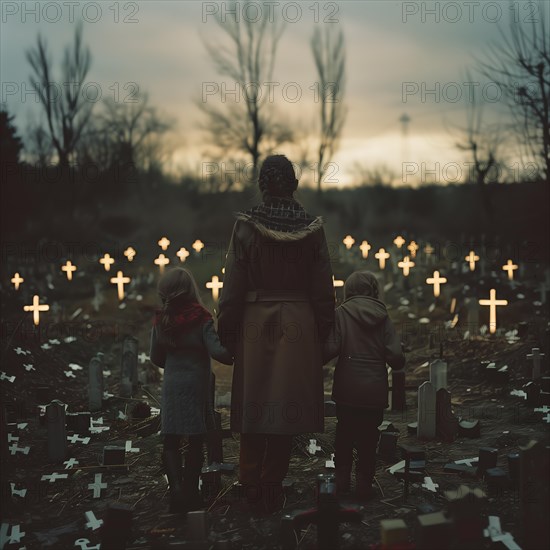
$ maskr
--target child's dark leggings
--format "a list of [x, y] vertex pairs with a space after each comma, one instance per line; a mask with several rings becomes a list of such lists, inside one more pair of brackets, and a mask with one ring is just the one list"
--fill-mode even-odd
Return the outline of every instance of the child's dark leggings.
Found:
[[335, 442], [335, 466], [338, 475], [348, 479], [351, 473], [353, 458], [353, 448], [356, 447], [358, 454], [358, 461], [356, 467], [356, 474], [360, 474], [365, 479], [370, 480], [374, 477], [376, 460], [376, 449], [379, 437], [378, 426], [383, 422], [383, 410], [358, 408], [337, 404], [336, 408], [337, 422]]
[[[201, 467], [204, 459], [203, 448], [204, 435], [200, 434], [198, 435], [191, 435], [187, 437], [187, 444], [184, 448], [185, 464], [186, 467]], [[174, 434], [164, 434], [163, 443], [164, 450], [170, 452], [179, 451], [181, 444], [182, 436]]]

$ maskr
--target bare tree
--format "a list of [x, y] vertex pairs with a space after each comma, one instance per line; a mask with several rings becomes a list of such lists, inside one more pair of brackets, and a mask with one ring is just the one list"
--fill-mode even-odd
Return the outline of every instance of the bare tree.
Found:
[[[473, 89], [466, 105], [466, 126], [458, 129], [458, 140], [456, 145], [459, 150], [467, 152], [470, 158], [471, 168], [468, 175], [470, 181], [482, 187], [486, 182], [491, 170], [498, 167], [498, 154], [502, 139], [499, 126], [495, 124], [491, 125], [484, 123], [483, 114], [484, 105], [477, 98], [475, 89]], [[467, 74], [467, 81], [472, 82], [471, 76]]]
[[[232, 80], [228, 87], [237, 86], [239, 97], [232, 97], [230, 102], [222, 96], [223, 106], [217, 106], [203, 99], [197, 104], [206, 116], [204, 127], [209, 133], [215, 146], [226, 151], [243, 152], [251, 159], [253, 167], [252, 173], [255, 180], [260, 157], [272, 150], [281, 144], [292, 140], [292, 133], [288, 125], [280, 120], [276, 115], [271, 95], [272, 90], [265, 84], [271, 83], [277, 47], [285, 26], [274, 17], [270, 21], [270, 10], [263, 9], [258, 21], [244, 15], [255, 11], [246, 9], [251, 0], [245, 0], [243, 8], [236, 10], [244, 14], [233, 17], [216, 15], [216, 22], [229, 39], [229, 49], [204, 40], [205, 46], [219, 74]], [[225, 11], [229, 12], [240, 7], [233, 0]]]
[[530, 154], [537, 162], [547, 182], [550, 181], [550, 44], [544, 3], [534, 4], [537, 9], [528, 26], [512, 16], [508, 35], [500, 28], [501, 42], [492, 46], [484, 60], [478, 61], [482, 74], [499, 85], [505, 95], [512, 119], [512, 128]]
[[317, 153], [318, 167], [318, 193], [322, 191], [322, 181], [328, 164], [337, 150], [347, 112], [344, 102], [345, 66], [346, 55], [343, 32], [340, 28], [330, 25], [325, 28], [324, 34], [320, 29], [316, 28], [311, 40], [311, 47], [319, 80], [318, 85], [318, 94], [320, 121], [320, 129], [319, 144]]
[[82, 44], [82, 23], [76, 26], [73, 45], [65, 48], [61, 74], [61, 81], [57, 81], [53, 78], [51, 60], [48, 54], [46, 41], [39, 34], [35, 48], [27, 50], [26, 57], [33, 71], [30, 81], [37, 93], [45, 113], [50, 137], [57, 154], [59, 163], [63, 167], [68, 166], [79, 140], [91, 114], [94, 103], [86, 99], [83, 89], [91, 63], [91, 55], [89, 49]]
[[30, 158], [29, 161], [41, 168], [45, 167], [51, 163], [54, 152], [51, 137], [48, 131], [44, 126], [43, 121], [41, 122], [32, 122], [27, 125], [25, 142], [27, 152]]

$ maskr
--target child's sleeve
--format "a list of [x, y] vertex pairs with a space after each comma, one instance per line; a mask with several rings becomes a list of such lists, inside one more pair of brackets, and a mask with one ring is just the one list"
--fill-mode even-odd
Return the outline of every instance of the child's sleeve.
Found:
[[215, 328], [213, 320], [209, 319], [203, 326], [203, 341], [207, 349], [210, 356], [220, 362], [229, 365], [233, 364], [233, 358], [231, 354], [221, 343]]
[[405, 357], [402, 350], [401, 342], [396, 332], [393, 324], [389, 317], [385, 321], [385, 337], [386, 359], [386, 363], [394, 370], [400, 370], [404, 368], [405, 364]]
[[160, 368], [164, 368], [166, 359], [166, 349], [159, 344], [158, 340], [157, 327], [153, 326], [151, 332], [150, 355], [150, 361], [156, 366]]
[[327, 363], [327, 362], [340, 354], [341, 342], [341, 333], [340, 326], [337, 315], [335, 321], [331, 326], [330, 332], [322, 347], [323, 357], [323, 363]]

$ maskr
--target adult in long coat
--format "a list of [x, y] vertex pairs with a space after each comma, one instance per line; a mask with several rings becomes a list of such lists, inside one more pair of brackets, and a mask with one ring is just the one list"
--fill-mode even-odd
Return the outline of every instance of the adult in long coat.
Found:
[[260, 502], [271, 512], [279, 507], [282, 495], [282, 482], [288, 471], [293, 435], [324, 431], [324, 397], [321, 347], [334, 321], [334, 294], [329, 254], [321, 218], [310, 216], [292, 196], [298, 184], [291, 162], [281, 154], [266, 158], [260, 171], [259, 184], [264, 199], [261, 204], [237, 216], [226, 261], [224, 283], [219, 305], [218, 328], [222, 344], [234, 354], [235, 362], [232, 385], [231, 429], [240, 433], [240, 481], [246, 488], [249, 502]]

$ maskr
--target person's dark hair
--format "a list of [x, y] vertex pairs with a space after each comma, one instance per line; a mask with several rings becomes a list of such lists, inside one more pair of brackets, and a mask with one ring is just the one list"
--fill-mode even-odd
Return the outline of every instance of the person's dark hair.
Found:
[[297, 188], [298, 184], [293, 165], [285, 155], [272, 155], [265, 158], [260, 170], [258, 183], [262, 196], [264, 202], [269, 202], [273, 198], [292, 198], [294, 192]]
[[186, 305], [194, 302], [203, 306], [196, 283], [191, 273], [186, 269], [179, 267], [168, 270], [159, 280], [157, 289], [162, 302], [162, 308], [157, 316], [157, 320], [159, 343], [171, 346], [175, 345], [174, 339], [175, 317]]

